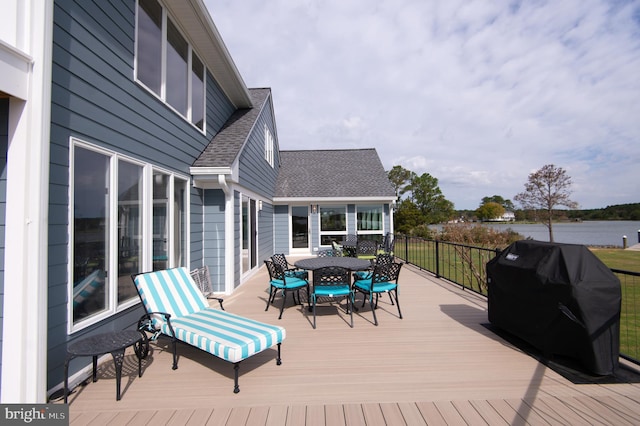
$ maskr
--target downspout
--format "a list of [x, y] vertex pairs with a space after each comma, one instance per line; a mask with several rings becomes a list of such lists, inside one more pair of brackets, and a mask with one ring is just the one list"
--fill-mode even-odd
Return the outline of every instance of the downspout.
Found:
[[224, 174], [218, 174], [218, 182], [225, 195], [225, 238], [224, 236], [225, 244], [225, 259], [224, 263], [225, 267], [224, 280], [224, 286], [225, 294], [229, 294], [233, 291], [234, 277], [235, 252], [234, 233], [234, 203], [233, 190], [229, 187]]

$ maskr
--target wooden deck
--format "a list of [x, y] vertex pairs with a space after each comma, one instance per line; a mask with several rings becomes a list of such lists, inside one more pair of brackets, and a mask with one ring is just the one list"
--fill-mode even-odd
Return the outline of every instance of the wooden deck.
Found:
[[405, 267], [400, 274], [400, 300], [404, 319], [398, 319], [396, 309], [385, 296], [377, 312], [380, 325], [375, 327], [368, 307], [354, 314], [354, 329], [349, 328], [347, 315], [334, 307], [318, 308], [317, 329], [311, 327], [312, 316], [289, 300], [282, 319], [277, 319], [281, 298], [265, 313], [268, 277], [264, 268], [224, 302], [226, 310], [259, 320], [284, 325], [288, 335], [282, 346], [282, 366], [275, 365], [275, 350], [266, 351], [242, 362], [240, 372], [240, 393], [233, 395], [233, 370], [231, 364], [184, 345], [179, 345], [179, 369], [171, 371], [171, 355], [165, 338], [153, 345], [153, 354], [143, 364], [143, 378], [137, 378], [137, 364], [133, 353], [127, 353], [123, 374], [121, 402], [115, 400], [115, 377], [112, 360], [101, 364], [97, 382], [76, 388], [69, 400], [71, 424], [158, 425], [358, 425], [491, 424], [531, 425], [589, 424], [640, 425], [640, 383], [574, 384], [487, 329], [486, 300], [410, 267]]

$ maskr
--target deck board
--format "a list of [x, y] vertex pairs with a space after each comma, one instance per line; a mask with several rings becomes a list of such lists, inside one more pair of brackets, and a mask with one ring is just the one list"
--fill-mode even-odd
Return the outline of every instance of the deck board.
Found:
[[109, 356], [98, 368], [98, 381], [75, 389], [69, 398], [71, 425], [116, 424], [116, 419], [132, 425], [177, 423], [223, 425], [258, 425], [343, 424], [347, 425], [412, 424], [561, 424], [571, 421], [586, 423], [638, 424], [640, 417], [640, 386], [636, 383], [576, 385], [487, 329], [487, 299], [410, 267], [404, 267], [400, 275], [400, 300], [404, 319], [399, 319], [388, 298], [381, 298], [378, 315], [379, 327], [372, 324], [372, 314], [368, 305], [354, 313], [354, 329], [332, 308], [318, 310], [318, 328], [311, 328], [312, 314], [289, 298], [281, 320], [277, 320], [281, 298], [265, 312], [268, 283], [266, 271], [260, 270], [223, 303], [228, 311], [285, 327], [288, 335], [282, 346], [282, 366], [275, 365], [275, 350], [267, 350], [240, 363], [239, 394], [233, 394], [233, 369], [231, 364], [184, 344], [179, 345], [179, 369], [171, 370], [171, 346], [166, 338], [153, 343], [151, 356], [143, 362], [143, 377], [137, 377], [137, 363], [131, 350], [124, 358], [122, 399], [115, 402], [115, 373]]

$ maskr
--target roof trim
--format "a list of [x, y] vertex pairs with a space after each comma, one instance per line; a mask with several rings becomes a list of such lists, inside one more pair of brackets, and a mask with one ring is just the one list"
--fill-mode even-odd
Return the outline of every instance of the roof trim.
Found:
[[190, 167], [190, 174], [193, 176], [197, 176], [218, 175], [222, 174], [227, 175], [232, 175], [234, 170], [230, 167]]
[[305, 202], [313, 204], [323, 204], [337, 202], [347, 204], [353, 204], [367, 202], [383, 202], [392, 204], [396, 201], [395, 197], [274, 197], [273, 200], [274, 204], [285, 204]]

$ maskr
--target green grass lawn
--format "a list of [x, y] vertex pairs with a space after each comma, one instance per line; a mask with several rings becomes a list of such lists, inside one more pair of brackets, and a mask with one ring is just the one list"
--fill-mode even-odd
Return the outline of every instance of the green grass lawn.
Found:
[[[621, 281], [622, 299], [620, 329], [620, 351], [623, 353], [636, 359], [640, 359], [640, 277], [622, 274], [616, 274]], [[611, 269], [616, 269], [640, 273], [640, 251], [617, 249], [591, 249], [596, 256]]]
[[610, 249], [606, 249], [592, 248], [591, 251], [604, 263], [611, 269], [618, 269], [635, 272], [640, 272], [640, 251], [636, 250]]

